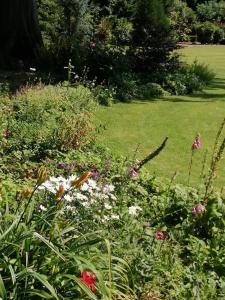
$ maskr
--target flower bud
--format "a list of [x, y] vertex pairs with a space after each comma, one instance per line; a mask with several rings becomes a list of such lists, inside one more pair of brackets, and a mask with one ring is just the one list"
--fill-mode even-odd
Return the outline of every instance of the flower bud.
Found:
[[32, 194], [33, 190], [31, 187], [26, 187], [28, 188], [24, 188], [21, 193], [21, 196], [26, 197], [30, 196]]
[[65, 189], [63, 185], [60, 185], [58, 190], [55, 196], [57, 197], [55, 198], [60, 198], [64, 195], [65, 191]]
[[86, 172], [82, 174], [79, 178], [74, 180], [71, 182], [71, 186], [79, 187], [80, 186], [90, 177], [91, 173], [92, 172]]
[[42, 167], [39, 168], [37, 175], [37, 184], [40, 185], [45, 182], [48, 178], [48, 173], [46, 168], [42, 166]]

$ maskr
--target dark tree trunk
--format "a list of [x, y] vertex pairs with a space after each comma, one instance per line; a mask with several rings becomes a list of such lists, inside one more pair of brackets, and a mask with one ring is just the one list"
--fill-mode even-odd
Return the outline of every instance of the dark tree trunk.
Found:
[[24, 60], [34, 58], [38, 56], [43, 45], [40, 31], [37, 16], [37, 12], [35, 0], [1, 0], [0, 3], [0, 64], [7, 64], [12, 59], [19, 59]]

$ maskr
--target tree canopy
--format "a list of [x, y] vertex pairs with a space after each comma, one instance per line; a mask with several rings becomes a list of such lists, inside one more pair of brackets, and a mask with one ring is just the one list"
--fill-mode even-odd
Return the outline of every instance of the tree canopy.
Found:
[[2, 0], [0, 4], [0, 58], [1, 62], [6, 64], [12, 57], [20, 59], [27, 59], [38, 55], [39, 51], [42, 46], [42, 42], [41, 33], [38, 24], [37, 15], [36, 4], [34, 0]]

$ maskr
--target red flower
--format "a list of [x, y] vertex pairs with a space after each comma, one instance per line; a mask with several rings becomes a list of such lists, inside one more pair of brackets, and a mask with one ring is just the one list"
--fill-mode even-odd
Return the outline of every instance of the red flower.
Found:
[[79, 279], [83, 282], [88, 286], [90, 287], [93, 292], [96, 292], [97, 290], [94, 284], [97, 278], [96, 278], [94, 274], [90, 272], [88, 273], [85, 271], [82, 272], [82, 277]]

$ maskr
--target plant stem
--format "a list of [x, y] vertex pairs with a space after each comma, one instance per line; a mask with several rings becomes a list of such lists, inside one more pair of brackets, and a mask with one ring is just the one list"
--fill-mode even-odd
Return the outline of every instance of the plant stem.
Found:
[[189, 186], [192, 169], [193, 159], [194, 154], [194, 150], [192, 149], [191, 153], [191, 157], [189, 167], [188, 180], [187, 185]]

